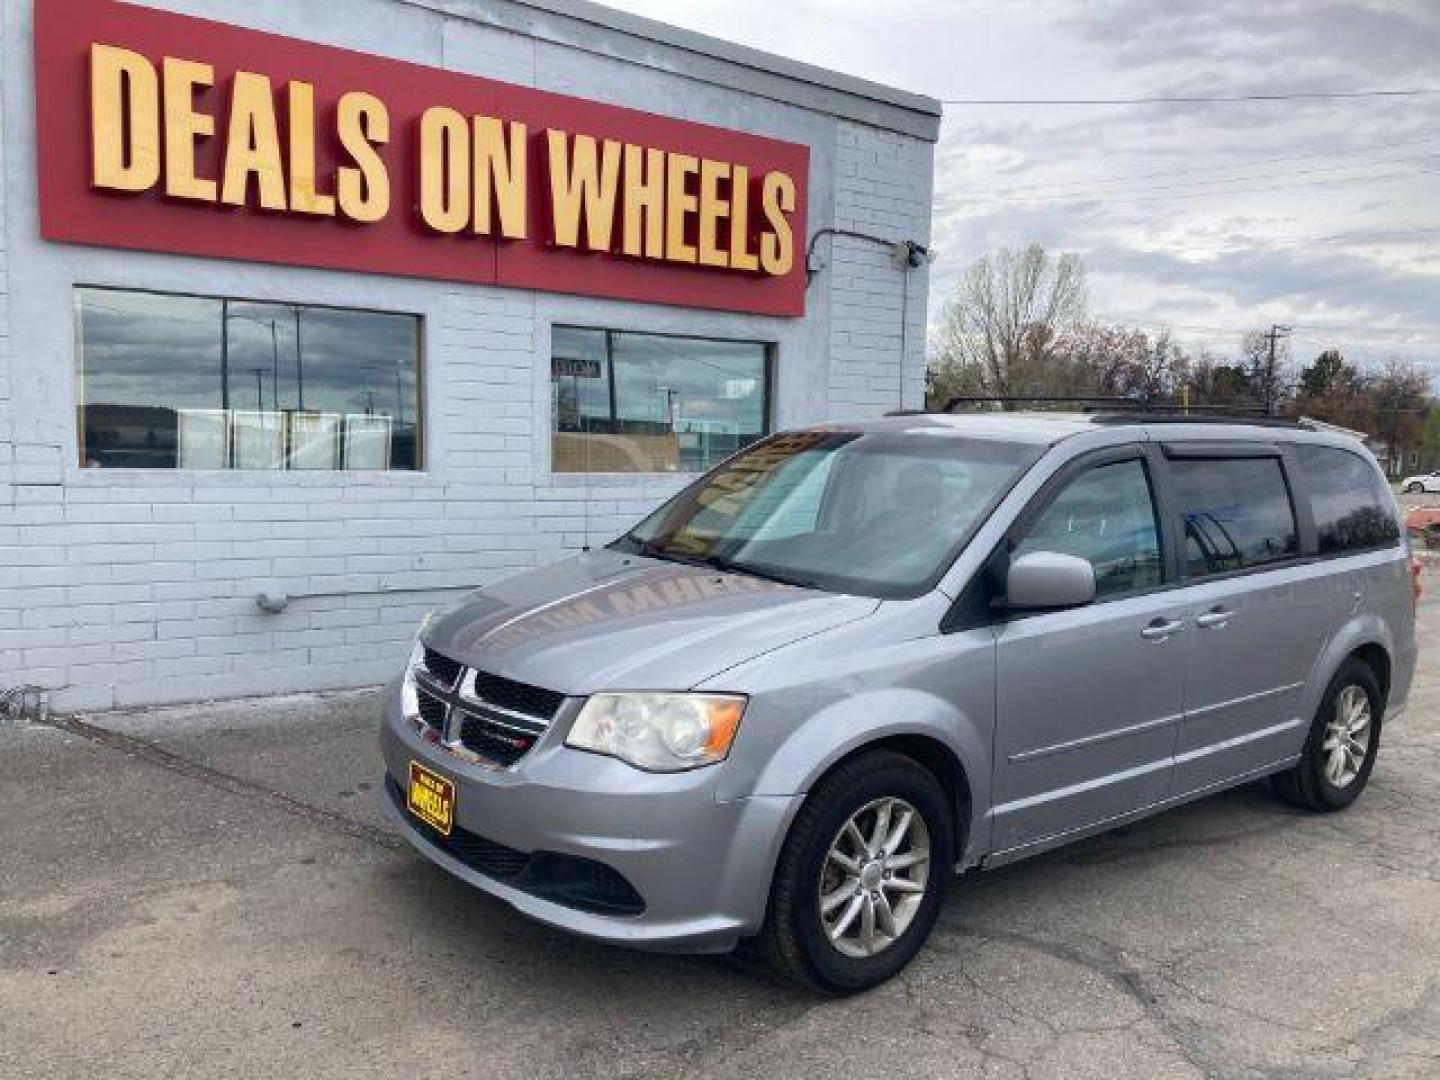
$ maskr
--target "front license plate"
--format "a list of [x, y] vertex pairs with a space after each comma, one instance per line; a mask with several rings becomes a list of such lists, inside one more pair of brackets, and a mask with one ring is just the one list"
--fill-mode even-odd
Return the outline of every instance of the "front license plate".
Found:
[[455, 800], [454, 783], [412, 760], [409, 765], [409, 782], [407, 800], [408, 809], [416, 817], [447, 837], [451, 834], [454, 822]]

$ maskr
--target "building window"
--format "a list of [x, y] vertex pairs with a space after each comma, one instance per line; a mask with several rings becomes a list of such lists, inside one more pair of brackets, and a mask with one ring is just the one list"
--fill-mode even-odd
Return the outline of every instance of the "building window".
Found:
[[275, 470], [414, 470], [422, 464], [419, 381], [420, 319], [416, 316], [288, 304], [85, 287], [76, 290], [80, 378], [80, 462], [86, 467]]
[[557, 326], [552, 333], [552, 459], [555, 472], [701, 472], [763, 436], [768, 431], [771, 347], [763, 343], [693, 338]]

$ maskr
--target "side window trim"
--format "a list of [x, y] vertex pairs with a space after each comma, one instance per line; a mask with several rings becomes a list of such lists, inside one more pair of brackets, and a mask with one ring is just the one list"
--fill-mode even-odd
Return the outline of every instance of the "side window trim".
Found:
[[1319, 557], [1318, 529], [1313, 512], [1313, 495], [1308, 476], [1299, 461], [1293, 444], [1286, 443], [1281, 445], [1282, 470], [1288, 487], [1297, 524], [1300, 557], [1310, 559]]
[[[1290, 461], [1279, 445], [1256, 443], [1250, 452], [1241, 452], [1248, 445], [1243, 443], [1222, 444], [1197, 442], [1185, 444], [1187, 448], [1196, 447], [1194, 452], [1172, 454], [1166, 446], [1166, 457], [1192, 460], [1225, 459], [1277, 460], [1296, 528], [1297, 552], [1293, 555], [1251, 566], [1209, 574], [1191, 575], [1182, 547], [1178, 558], [1179, 586], [1220, 581], [1289, 568], [1312, 561], [1316, 558], [1312, 549], [1306, 547], [1305, 528], [1301, 515], [1309, 516], [1308, 502], [1302, 507], [1299, 496], [1303, 493], [1296, 485], [1297, 470], [1290, 468]], [[1184, 532], [1182, 516], [1179, 511], [1178, 498], [1173, 495], [1173, 526], [1183, 538]], [[1220, 448], [1218, 452], [1201, 452], [1201, 447]], [[1167, 481], [1173, 484], [1173, 476], [1167, 473]]]
[[1282, 447], [1275, 442], [1251, 441], [1191, 440], [1164, 442], [1160, 444], [1166, 457], [1182, 459], [1250, 458], [1277, 457], [1283, 456]]
[[1184, 550], [1183, 529], [1179, 527], [1180, 514], [1168, 457], [1161, 445], [1150, 443], [1145, 447], [1153, 496], [1161, 526], [1161, 541], [1165, 575], [1162, 588], [1174, 587], [1183, 581]]
[[1303, 502], [1304, 512], [1311, 522], [1313, 543], [1308, 550], [1314, 559], [1328, 561], [1400, 548], [1404, 543], [1405, 530], [1402, 517], [1396, 518], [1396, 536], [1392, 539], [1337, 551], [1325, 552], [1320, 549], [1320, 523], [1314, 513], [1317, 494], [1309, 472], [1300, 459], [1302, 448], [1317, 449], [1346, 455], [1362, 465], [1366, 471], [1378, 484], [1374, 493], [1383, 509], [1393, 511], [1397, 507], [1385, 505], [1388, 483], [1370, 458], [1348, 447], [1321, 443], [1287, 443], [1288, 458], [1293, 474], [1299, 478], [1298, 492]]
[[1129, 599], [1166, 590], [1176, 585], [1177, 549], [1170, 519], [1165, 510], [1168, 503], [1154, 462], [1160, 451], [1151, 444], [1129, 443], [1083, 453], [1062, 464], [1045, 482], [1007, 528], [1005, 534], [982, 562], [941, 621], [940, 632], [946, 634], [993, 625], [999, 622], [1045, 615], [1044, 611], [1001, 613], [991, 608], [991, 601], [1000, 594], [1011, 551], [1035, 521], [1076, 478], [1096, 468], [1136, 460], [1141, 462], [1150, 491], [1162, 555], [1162, 580], [1159, 585], [1098, 596], [1090, 606]]
[[[1001, 543], [1008, 549], [1013, 547], [1070, 483], [1080, 475], [1102, 466], [1138, 459], [1147, 460], [1144, 444], [1132, 443], [1117, 447], [1105, 448], [1080, 455], [1066, 462], [1049, 477], [1009, 526]], [[1153, 492], [1154, 481], [1152, 476], [1150, 481]]]

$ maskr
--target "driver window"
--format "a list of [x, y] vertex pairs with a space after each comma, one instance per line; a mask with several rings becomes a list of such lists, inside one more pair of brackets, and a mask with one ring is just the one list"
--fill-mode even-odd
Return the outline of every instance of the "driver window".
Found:
[[1097, 596], [1159, 586], [1163, 577], [1157, 517], [1144, 463], [1139, 458], [1091, 468], [1069, 482], [1034, 522], [1012, 553], [1012, 558], [1040, 550], [1086, 558], [1095, 569]]

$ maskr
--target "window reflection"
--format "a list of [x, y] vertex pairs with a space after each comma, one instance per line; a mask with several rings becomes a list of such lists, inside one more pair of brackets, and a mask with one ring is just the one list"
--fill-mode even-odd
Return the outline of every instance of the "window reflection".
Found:
[[1338, 554], [1394, 544], [1400, 540], [1400, 527], [1390, 507], [1390, 498], [1374, 468], [1357, 454], [1341, 448], [1301, 444], [1294, 449], [1306, 474], [1321, 554]]
[[81, 390], [81, 462], [92, 467], [219, 469], [417, 469], [421, 464], [419, 397], [419, 318], [413, 316], [318, 307], [91, 288], [77, 289]]
[[764, 435], [767, 429], [769, 348], [764, 344], [556, 326], [552, 336], [553, 465], [556, 472], [702, 472]]
[[1248, 568], [1293, 556], [1299, 550], [1297, 526], [1280, 460], [1276, 458], [1176, 460], [1170, 464], [1185, 529], [1187, 573], [1191, 578]]

